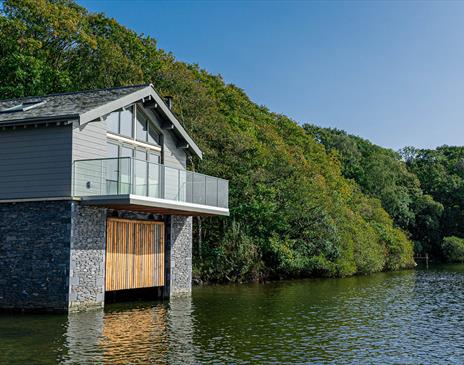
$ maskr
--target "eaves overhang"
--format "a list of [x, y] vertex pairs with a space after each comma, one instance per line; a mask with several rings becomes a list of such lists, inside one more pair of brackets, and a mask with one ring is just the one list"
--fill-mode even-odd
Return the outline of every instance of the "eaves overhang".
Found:
[[79, 114], [69, 114], [67, 115], [61, 115], [41, 117], [27, 118], [9, 120], [0, 122], [0, 127], [13, 127], [34, 125], [51, 124], [56, 123], [63, 122], [63, 124], [68, 124], [79, 120]]

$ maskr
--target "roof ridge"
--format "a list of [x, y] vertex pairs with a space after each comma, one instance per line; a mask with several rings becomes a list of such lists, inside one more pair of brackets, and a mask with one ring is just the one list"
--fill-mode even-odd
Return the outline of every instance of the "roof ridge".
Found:
[[41, 98], [57, 96], [63, 96], [68, 95], [88, 93], [102, 91], [107, 91], [124, 89], [153, 86], [151, 83], [147, 83], [143, 84], [131, 85], [122, 86], [118, 86], [106, 88], [94, 89], [90, 89], [78, 91], [74, 91], [48, 94], [44, 95], [33, 95], [14, 98], [4, 99], [0, 99], [0, 102], [5, 102], [17, 100], [22, 100], [34, 98]]

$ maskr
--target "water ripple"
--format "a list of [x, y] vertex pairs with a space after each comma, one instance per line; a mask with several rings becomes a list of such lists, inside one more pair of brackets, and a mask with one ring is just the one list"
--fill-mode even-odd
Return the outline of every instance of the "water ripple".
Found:
[[173, 300], [168, 303], [138, 303], [110, 306], [104, 311], [95, 311], [64, 316], [0, 316], [0, 364], [7, 364], [203, 364], [389, 364], [464, 364], [464, 265], [424, 271], [410, 271], [342, 279], [327, 279], [292, 281], [262, 285], [236, 285], [195, 288], [193, 297]]

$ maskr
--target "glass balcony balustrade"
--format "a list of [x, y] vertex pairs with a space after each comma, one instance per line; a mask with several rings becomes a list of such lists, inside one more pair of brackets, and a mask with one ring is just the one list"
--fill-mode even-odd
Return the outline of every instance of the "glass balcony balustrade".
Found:
[[160, 164], [149, 162], [128, 157], [99, 159], [87, 160], [78, 160], [74, 162], [74, 178], [73, 195], [78, 197], [122, 195], [130, 194], [140, 196], [202, 205], [228, 209], [228, 181], [223, 179], [209, 176], [202, 174], [179, 169]]

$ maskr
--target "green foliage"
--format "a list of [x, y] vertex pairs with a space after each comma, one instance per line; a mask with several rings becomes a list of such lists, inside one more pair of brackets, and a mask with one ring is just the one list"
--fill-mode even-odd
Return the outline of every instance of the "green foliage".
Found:
[[455, 262], [464, 262], [464, 239], [454, 236], [449, 237], [445, 237], [443, 240], [443, 252], [448, 261]]
[[441, 251], [440, 244], [442, 237], [440, 223], [444, 210], [444, 206], [440, 203], [434, 200], [430, 195], [425, 194], [415, 199], [413, 203], [412, 208], [415, 213], [415, 223], [409, 227], [409, 231], [415, 240], [415, 252], [419, 254], [432, 253], [439, 256]]
[[[378, 200], [363, 193], [366, 188], [379, 188], [378, 195], [387, 202], [390, 188], [396, 195], [388, 205], [396, 221], [408, 222], [412, 219], [408, 192], [417, 188], [415, 180], [407, 174], [394, 183], [396, 187], [405, 187], [406, 191], [389, 186], [377, 187], [375, 179], [389, 179], [382, 167], [382, 163], [391, 163], [391, 170], [397, 167], [396, 160], [384, 157], [381, 163], [373, 156], [367, 166], [360, 162], [359, 152], [349, 140], [344, 141], [351, 147], [352, 167], [340, 162], [299, 125], [285, 116], [272, 113], [250, 101], [246, 94], [236, 86], [225, 84], [221, 77], [212, 75], [196, 66], [176, 61], [173, 56], [157, 48], [155, 40], [136, 34], [101, 14], [92, 14], [68, 0], [6, 0], [0, 22], [2, 36], [0, 40], [0, 97], [11, 97], [71, 90], [98, 88], [146, 82], [152, 82], [161, 94], [174, 96], [174, 110], [204, 153], [204, 160], [190, 160], [191, 168], [204, 173], [230, 179], [231, 218], [204, 218], [201, 227], [201, 248], [193, 259], [197, 278], [208, 281], [236, 281], [313, 275], [342, 276], [412, 266], [412, 244], [401, 230], [396, 228]], [[342, 176], [342, 172], [351, 179], [360, 169], [376, 171], [374, 176], [358, 185]]]
[[430, 213], [429, 219], [424, 222], [427, 234], [427, 239], [423, 241], [432, 247], [432, 251], [436, 256], [441, 255], [441, 243], [442, 237], [451, 236], [464, 237], [464, 147], [443, 146], [434, 150], [418, 149], [411, 147], [403, 149], [402, 153], [411, 172], [415, 173], [421, 182], [421, 186], [424, 192], [432, 196], [434, 200], [440, 204], [440, 207], [431, 205], [426, 208]]
[[339, 157], [342, 164], [342, 171], [344, 176], [357, 182], [364, 193], [379, 198], [384, 208], [391, 216], [397, 225], [407, 230], [415, 222], [416, 214], [414, 207], [415, 200], [423, 198], [419, 181], [413, 173], [409, 172], [404, 162], [399, 154], [391, 150], [377, 146], [364, 139], [336, 129], [322, 128], [307, 124], [304, 127], [307, 132], [313, 136], [325, 146], [328, 152], [334, 153]]
[[264, 269], [260, 249], [255, 240], [244, 231], [238, 222], [233, 221], [230, 227], [226, 232], [224, 237], [218, 245], [206, 247], [201, 253], [202, 258], [195, 266], [197, 276], [207, 281], [233, 281], [238, 282], [259, 280], [263, 275]]
[[[440, 225], [446, 202], [438, 199], [431, 189], [422, 189], [424, 184], [420, 175], [416, 177], [416, 170], [411, 168], [412, 161], [417, 155], [413, 148], [405, 148], [400, 154], [388, 149], [377, 146], [359, 137], [350, 135], [343, 131], [319, 127], [308, 124], [304, 126], [306, 131], [325, 146], [327, 151], [336, 155], [341, 161], [343, 175], [347, 178], [352, 179], [358, 183], [364, 194], [380, 199], [383, 208], [390, 214], [396, 225], [409, 232], [410, 236], [414, 240], [417, 253], [429, 253], [440, 254], [442, 237]], [[437, 185], [443, 186], [444, 180], [438, 180]], [[391, 269], [399, 265], [391, 263]], [[424, 166], [430, 167], [427, 161]], [[429, 176], [423, 178], [428, 181]]]

